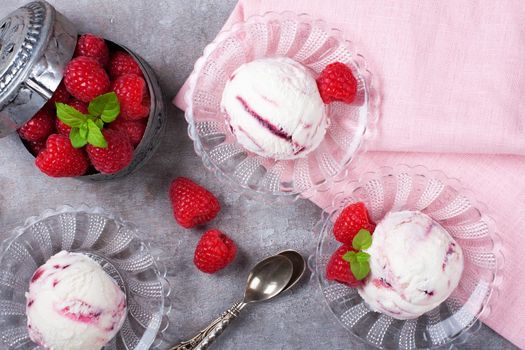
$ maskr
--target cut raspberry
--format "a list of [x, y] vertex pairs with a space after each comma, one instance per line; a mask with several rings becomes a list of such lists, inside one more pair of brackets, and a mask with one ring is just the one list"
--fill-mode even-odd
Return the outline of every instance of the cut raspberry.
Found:
[[99, 37], [92, 34], [83, 34], [79, 39], [75, 51], [75, 57], [83, 56], [95, 58], [100, 64], [104, 66], [108, 64], [109, 60], [109, 50], [107, 45], [104, 39]]
[[353, 74], [351, 69], [346, 65], [340, 62], [334, 62], [336, 63], [329, 64], [321, 73], [317, 79], [317, 84], [323, 102], [327, 104], [334, 101], [339, 101], [347, 103], [352, 103], [355, 99], [357, 91], [357, 81]]
[[135, 120], [148, 117], [150, 108], [150, 101], [145, 80], [144, 79], [134, 74], [126, 74], [119, 77], [112, 83], [111, 90], [115, 92], [120, 102], [121, 114], [122, 119]]
[[211, 274], [216, 272], [224, 268], [234, 260], [237, 250], [235, 243], [230, 238], [220, 231], [215, 228], [204, 233], [197, 245], [194, 256], [194, 263], [197, 268], [203, 272]]
[[27, 141], [41, 141], [46, 139], [53, 132], [54, 128], [54, 122], [53, 115], [52, 111], [48, 108], [44, 107], [34, 115], [32, 119], [27, 122], [21, 127], [19, 128], [18, 132], [21, 138]]
[[108, 70], [111, 78], [114, 79], [126, 74], [134, 74], [143, 77], [142, 71], [138, 64], [132, 56], [126, 52], [122, 51], [117, 51], [112, 54], [109, 65]]
[[94, 58], [83, 56], [75, 58], [67, 65], [64, 75], [64, 82], [66, 87], [70, 94], [80, 101], [88, 103], [98, 96], [109, 91], [110, 85], [109, 77], [101, 66]]

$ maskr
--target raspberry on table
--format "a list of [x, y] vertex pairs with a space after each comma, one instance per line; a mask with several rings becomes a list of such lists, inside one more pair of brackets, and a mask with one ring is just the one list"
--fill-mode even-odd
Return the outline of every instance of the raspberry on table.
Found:
[[142, 71], [140, 67], [133, 57], [129, 53], [122, 51], [116, 51], [111, 55], [110, 62], [108, 67], [108, 71], [111, 78], [114, 79], [126, 74], [134, 74], [143, 77]]
[[196, 226], [205, 224], [214, 219], [220, 210], [220, 205], [218, 200], [213, 194], [203, 187], [184, 177], [178, 177], [172, 181], [169, 191], [169, 195], [172, 205], [174, 218], [183, 228], [192, 228]]
[[131, 144], [135, 147], [140, 143], [144, 135], [147, 124], [145, 120], [126, 120], [122, 118], [118, 118], [110, 124], [108, 128], [118, 130], [124, 133], [129, 137]]
[[27, 141], [40, 141], [45, 140], [48, 136], [52, 134], [54, 130], [54, 113], [48, 108], [44, 107], [35, 114], [32, 119], [27, 122], [18, 129], [18, 132], [21, 138]]
[[345, 207], [337, 219], [333, 228], [333, 232], [336, 240], [351, 247], [353, 239], [361, 229], [366, 229], [372, 234], [375, 228], [375, 225], [369, 218], [368, 212], [364, 203], [362, 202], [356, 202]]
[[110, 81], [106, 72], [98, 62], [96, 59], [84, 56], [79, 56], [70, 61], [65, 70], [64, 77], [64, 83], [69, 93], [78, 100], [88, 103], [98, 96], [108, 92], [110, 88]]
[[342, 245], [334, 252], [329, 261], [326, 268], [326, 278], [346, 285], [350, 287], [357, 287], [363, 284], [363, 282], [356, 279], [351, 270], [350, 263], [346, 261], [342, 258], [347, 252], [351, 251], [355, 251], [351, 246], [347, 245]]
[[211, 229], [204, 233], [197, 245], [194, 255], [194, 264], [200, 271], [211, 274], [223, 269], [233, 261], [237, 252], [237, 248], [234, 242], [226, 235], [222, 232], [216, 229]]
[[149, 117], [150, 105], [150, 101], [147, 84], [143, 78], [134, 74], [126, 74], [119, 77], [112, 82], [111, 90], [115, 92], [119, 100], [120, 104], [121, 112], [120, 116], [125, 119], [135, 120]]
[[355, 99], [357, 92], [357, 81], [349, 67], [343, 63], [339, 62], [335, 62], [325, 67], [317, 79], [317, 85], [322, 99], [325, 104], [335, 101], [338, 101], [346, 103], [352, 103]]
[[102, 66], [106, 66], [109, 61], [109, 50], [107, 45], [104, 39], [100, 37], [88, 33], [81, 36], [78, 41], [75, 51], [75, 57], [83, 56], [95, 58]]
[[86, 149], [90, 160], [95, 169], [100, 172], [106, 174], [113, 174], [127, 167], [133, 159], [133, 147], [130, 142], [128, 137], [123, 133], [119, 131], [110, 129], [103, 129], [102, 133], [109, 147], [103, 148], [97, 147], [90, 144], [87, 145]]
[[45, 174], [52, 177], [70, 177], [81, 176], [85, 174], [89, 166], [89, 162], [84, 150], [82, 149], [77, 149], [72, 146], [69, 138], [63, 135], [53, 134], [47, 139], [46, 148], [39, 153], [35, 160], [36, 166]]

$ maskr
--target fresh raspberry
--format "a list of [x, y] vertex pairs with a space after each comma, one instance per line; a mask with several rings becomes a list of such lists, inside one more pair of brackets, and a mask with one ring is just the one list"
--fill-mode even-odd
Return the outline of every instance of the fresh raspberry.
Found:
[[169, 192], [169, 196], [172, 203], [174, 218], [182, 227], [189, 228], [204, 224], [214, 219], [220, 210], [220, 204], [216, 197], [210, 192], [187, 178], [179, 177], [172, 181]]
[[194, 263], [197, 268], [203, 272], [211, 274], [216, 272], [224, 268], [234, 260], [237, 250], [235, 243], [230, 238], [220, 231], [215, 228], [204, 233], [199, 241], [195, 250], [194, 259]]
[[91, 57], [97, 60], [100, 64], [104, 66], [108, 64], [109, 60], [109, 50], [107, 45], [104, 39], [99, 37], [92, 34], [83, 34], [79, 39], [75, 51], [75, 57], [84, 56]]
[[53, 134], [48, 139], [46, 143], [46, 148], [37, 157], [35, 161], [36, 166], [44, 173], [49, 176], [56, 177], [72, 177], [84, 175], [89, 167], [89, 162], [84, 150], [74, 148], [71, 143], [68, 137], [57, 134]]
[[103, 135], [107, 142], [108, 146], [107, 148], [101, 148], [88, 144], [86, 149], [90, 160], [95, 169], [102, 173], [109, 174], [115, 173], [123, 169], [129, 165], [133, 158], [133, 148], [127, 136], [120, 131], [108, 129], [102, 130]]
[[64, 84], [64, 82], [61, 82], [48, 102], [48, 105], [54, 109], [56, 108], [56, 103], [66, 103], [70, 100], [70, 95], [66, 88]]
[[40, 140], [42, 141], [26, 141], [25, 144], [30, 151], [34, 156], [36, 156], [42, 152], [45, 148], [46, 146], [46, 141], [44, 140]]
[[363, 202], [359, 202], [348, 205], [341, 213], [334, 224], [333, 231], [336, 240], [351, 247], [353, 239], [361, 229], [366, 229], [372, 234], [375, 228], [375, 224], [370, 221], [367, 210]]
[[150, 106], [149, 104], [150, 100], [148, 94], [146, 82], [140, 77], [134, 74], [126, 74], [119, 77], [112, 83], [111, 90], [115, 92], [120, 102], [121, 114], [122, 119], [135, 120], [148, 117]]
[[112, 54], [109, 65], [108, 70], [110, 76], [113, 80], [125, 74], [134, 74], [143, 77], [143, 73], [138, 64], [132, 56], [126, 52], [122, 51], [117, 51]]
[[109, 91], [110, 85], [109, 77], [106, 72], [98, 62], [93, 58], [84, 56], [80, 56], [70, 61], [66, 68], [64, 75], [64, 82], [66, 87], [70, 94], [80, 101], [88, 103], [96, 97]]
[[[58, 133], [67, 136], [69, 136], [71, 129], [71, 127], [62, 122], [59, 118], [56, 118], [55, 122], [55, 126]], [[67, 104], [73, 107], [83, 114], [89, 114], [87, 104], [78, 100], [73, 100]]]
[[356, 97], [357, 89], [357, 81], [349, 67], [341, 62], [335, 62], [325, 67], [317, 79], [317, 85], [322, 99], [325, 104], [335, 101], [339, 101], [347, 103], [352, 103]]
[[53, 132], [54, 126], [54, 122], [53, 115], [50, 109], [46, 108], [43, 108], [36, 113], [32, 118], [18, 129], [18, 132], [21, 138], [28, 141], [40, 141], [44, 140]]
[[343, 245], [337, 249], [331, 257], [326, 268], [326, 278], [346, 285], [350, 287], [359, 287], [362, 283], [362, 281], [357, 280], [351, 271], [350, 263], [342, 259], [345, 254], [350, 251], [355, 251], [351, 246]]
[[124, 133], [129, 137], [131, 144], [135, 147], [140, 143], [143, 137], [146, 127], [146, 122], [142, 120], [127, 120], [119, 118], [109, 125], [109, 128], [112, 129], [118, 130]]

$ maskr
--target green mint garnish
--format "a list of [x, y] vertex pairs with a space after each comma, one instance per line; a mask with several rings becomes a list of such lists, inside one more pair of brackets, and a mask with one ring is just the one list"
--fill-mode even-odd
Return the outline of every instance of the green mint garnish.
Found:
[[105, 124], [113, 122], [117, 118], [120, 113], [120, 104], [116, 95], [113, 91], [99, 96], [90, 102], [88, 108], [89, 114], [84, 114], [66, 104], [60, 103], [56, 103], [57, 113], [58, 118], [65, 124], [72, 128], [69, 136], [73, 147], [78, 148], [84, 147], [88, 143], [96, 147], [105, 148], [108, 146], [106, 141], [101, 131]]
[[361, 229], [355, 237], [353, 238], [352, 245], [355, 250], [365, 250], [369, 248], [371, 246], [372, 242], [372, 237], [369, 231], [364, 229]]
[[368, 261], [364, 262], [362, 262], [356, 261], [355, 263], [351, 263], [351, 269], [352, 273], [357, 280], [362, 280], [369, 274], [370, 270], [370, 266]]
[[349, 251], [342, 256], [342, 259], [350, 264], [350, 266], [352, 273], [357, 280], [363, 280], [370, 272], [370, 266], [369, 262], [370, 258], [370, 254], [363, 251], [371, 247], [372, 241], [372, 236], [368, 230], [361, 229], [358, 233], [353, 239], [352, 246], [355, 251]]
[[110, 92], [99, 96], [89, 103], [88, 110], [91, 116], [100, 116], [100, 119], [105, 123], [110, 123], [114, 121], [120, 113], [120, 105], [117, 97], [114, 92]]

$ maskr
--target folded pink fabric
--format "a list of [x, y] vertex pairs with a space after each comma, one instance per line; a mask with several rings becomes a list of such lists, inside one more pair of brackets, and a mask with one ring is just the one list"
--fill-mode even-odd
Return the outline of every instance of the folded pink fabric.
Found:
[[[505, 250], [505, 275], [498, 298], [492, 300], [492, 312], [484, 322], [521, 348], [525, 348], [525, 262], [525, 167], [525, 26], [525, 3], [521, 1], [490, 1], [419, 2], [408, 0], [392, 2], [377, 0], [315, 0], [240, 0], [225, 27], [254, 15], [272, 11], [280, 12], [289, 10], [299, 13], [309, 13], [326, 21], [343, 32], [348, 39], [353, 41], [367, 60], [382, 98], [380, 118], [376, 137], [368, 147], [369, 152], [352, 165], [354, 175], [397, 164], [420, 165], [444, 171], [448, 176], [459, 178], [465, 186], [474, 190], [479, 200], [487, 204], [499, 225]], [[331, 202], [331, 195], [326, 193], [311, 199], [323, 209]], [[174, 101], [180, 108], [185, 109], [183, 96], [187, 88], [183, 87]]]

